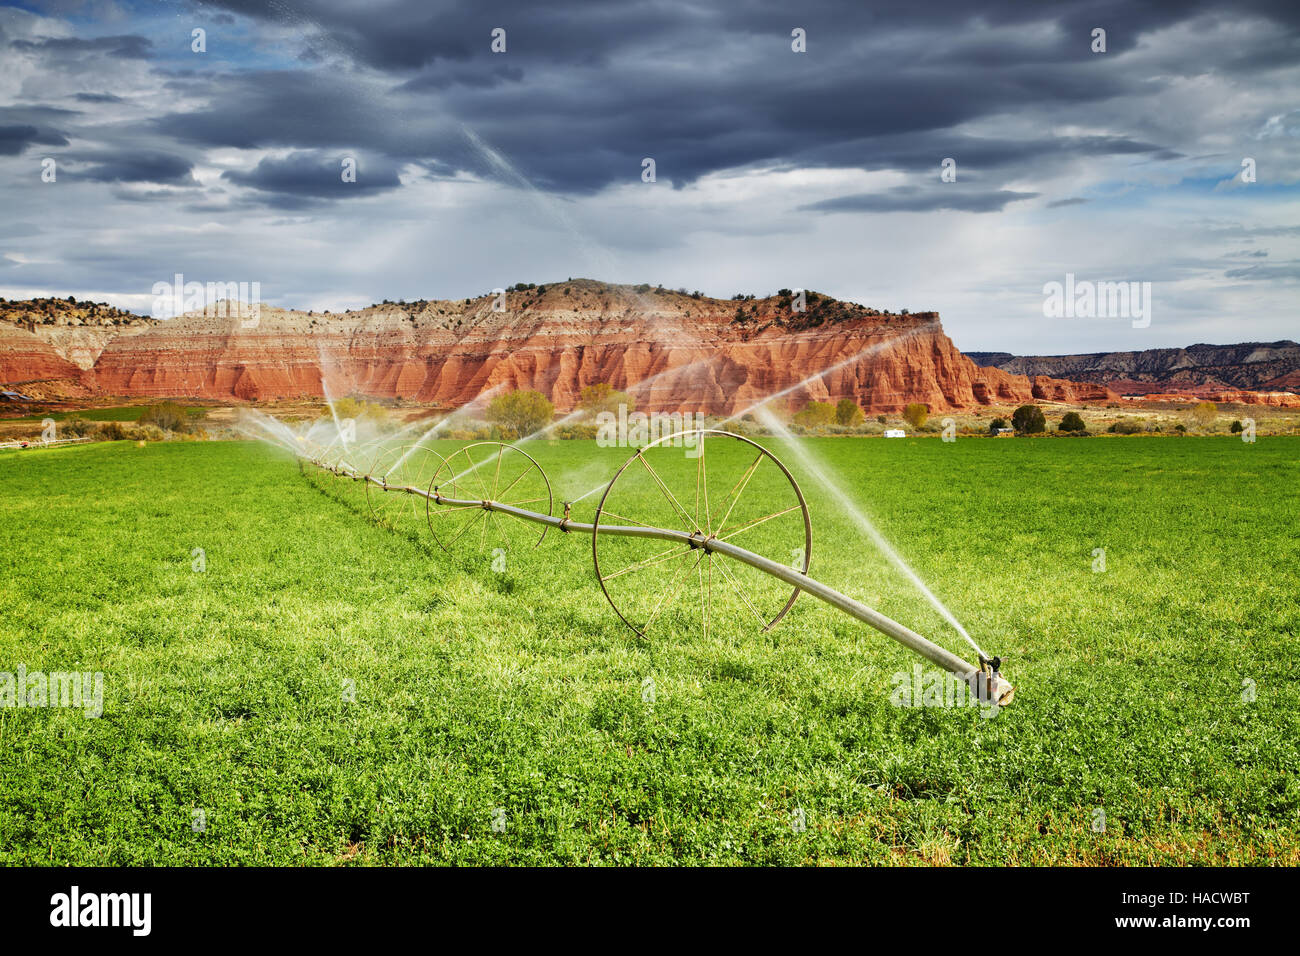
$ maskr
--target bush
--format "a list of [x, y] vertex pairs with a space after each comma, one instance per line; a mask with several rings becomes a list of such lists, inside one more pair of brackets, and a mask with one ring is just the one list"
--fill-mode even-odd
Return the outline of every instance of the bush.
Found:
[[915, 428], [919, 428], [924, 425], [928, 417], [928, 406], [921, 403], [910, 403], [904, 408], [903, 415], [904, 420]]
[[1121, 419], [1110, 426], [1108, 431], [1115, 434], [1128, 435], [1140, 433], [1145, 431], [1145, 425], [1141, 420], [1129, 419]]
[[471, 428], [451, 429], [448, 434], [451, 439], [457, 441], [480, 441], [489, 439], [491, 434], [490, 428]]
[[1046, 431], [1046, 419], [1041, 409], [1034, 405], [1022, 405], [1013, 412], [1012, 425], [1018, 434], [1039, 434]]
[[540, 430], [553, 419], [554, 407], [550, 401], [539, 392], [531, 390], [520, 390], [492, 398], [487, 410], [488, 421], [501, 427], [504, 432], [512, 433], [516, 438], [521, 438]]
[[1086, 426], [1082, 418], [1077, 412], [1071, 411], [1064, 415], [1059, 426], [1059, 430], [1063, 432], [1086, 432]]
[[185, 431], [188, 426], [188, 417], [184, 408], [175, 402], [168, 401], [159, 405], [147, 407], [142, 413], [138, 423], [143, 426], [152, 425], [162, 431]]
[[154, 441], [163, 441], [166, 436], [163, 430], [156, 425], [152, 424], [142, 424], [131, 430], [128, 434], [128, 438], [133, 440]]
[[831, 424], [836, 418], [836, 408], [828, 403], [812, 401], [805, 405], [801, 411], [794, 416], [794, 423], [805, 428], [814, 428]]
[[98, 425], [79, 418], [72, 418], [57, 426], [56, 438], [74, 438], [90, 436], [98, 431]]
[[1204, 401], [1194, 406], [1192, 410], [1192, 415], [1197, 424], [1203, 428], [1207, 428], [1213, 424], [1217, 416], [1217, 407], [1214, 402]]
[[598, 436], [599, 430], [596, 425], [587, 423], [573, 423], [554, 430], [553, 437], [563, 440], [593, 440]]
[[1000, 417], [993, 419], [989, 426], [989, 434], [996, 435], [1000, 429], [1004, 429], [1008, 427], [1007, 421], [1004, 419]]
[[850, 398], [843, 398], [837, 404], [835, 410], [835, 419], [838, 425], [853, 427], [862, 424], [865, 420], [865, 415], [860, 406]]
[[603, 411], [617, 412], [620, 404], [625, 405], [629, 415], [635, 410], [635, 401], [625, 392], [616, 390], [606, 383], [595, 383], [581, 389], [579, 397], [579, 406], [593, 416]]
[[1236, 434], [1243, 432], [1243, 426], [1240, 420], [1234, 420], [1230, 427], [1230, 433]]
[[120, 422], [113, 421], [105, 423], [100, 427], [101, 436], [106, 440], [113, 441], [126, 440], [129, 436], [126, 427]]
[[368, 419], [380, 424], [388, 419], [388, 411], [381, 405], [352, 397], [345, 397], [333, 402], [331, 417], [336, 418], [341, 421], [347, 419], [359, 421], [363, 419]]

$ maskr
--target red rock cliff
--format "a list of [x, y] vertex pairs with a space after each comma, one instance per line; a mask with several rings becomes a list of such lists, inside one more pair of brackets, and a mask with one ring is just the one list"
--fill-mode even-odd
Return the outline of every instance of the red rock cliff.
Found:
[[[103, 394], [258, 401], [322, 396], [323, 380], [332, 392], [455, 406], [467, 403], [491, 386], [538, 389], [564, 411], [573, 407], [583, 386], [601, 381], [632, 392], [641, 409], [730, 414], [759, 399], [789, 389], [790, 405], [852, 397], [871, 413], [898, 411], [909, 402], [925, 402], [932, 411], [1045, 399], [1072, 402], [1074, 383], [1021, 376], [973, 364], [944, 335], [937, 314], [891, 315], [809, 293], [806, 312], [794, 312], [788, 297], [731, 301], [575, 279], [540, 289], [507, 293], [504, 311], [493, 311], [493, 297], [379, 306], [342, 314], [303, 313], [263, 307], [255, 328], [236, 318], [191, 315], [123, 332], [106, 346], [93, 366], [96, 384]], [[1088, 400], [1106, 390], [1085, 385]]]

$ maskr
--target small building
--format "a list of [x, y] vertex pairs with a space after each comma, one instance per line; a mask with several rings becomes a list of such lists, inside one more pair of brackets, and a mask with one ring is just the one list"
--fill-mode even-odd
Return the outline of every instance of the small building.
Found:
[[1015, 433], [1014, 428], [998, 428], [995, 433], [996, 437], [1001, 438], [1007, 438], [1014, 437]]
[[886, 429], [884, 433], [884, 437], [889, 438], [903, 438], [907, 436], [903, 429]]

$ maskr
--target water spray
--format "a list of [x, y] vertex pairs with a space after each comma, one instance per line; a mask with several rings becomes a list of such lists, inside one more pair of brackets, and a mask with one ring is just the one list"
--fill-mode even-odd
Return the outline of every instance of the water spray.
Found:
[[[1001, 706], [1011, 702], [1015, 688], [1000, 675], [1000, 659], [978, 651], [976, 666], [876, 610], [810, 577], [812, 526], [808, 505], [794, 477], [773, 453], [750, 438], [715, 429], [691, 429], [662, 438], [636, 450], [609, 480], [591, 523], [573, 520], [569, 501], [557, 517], [551, 486], [539, 462], [514, 445], [484, 440], [464, 446], [445, 458], [430, 449], [379, 448], [372, 463], [361, 465], [367, 448], [355, 448], [342, 454], [305, 440], [295, 451], [301, 463], [337, 477], [363, 482], [373, 516], [386, 523], [415, 516], [422, 501], [425, 520], [437, 543], [446, 550], [472, 542], [485, 549], [490, 533], [526, 548], [540, 545], [549, 530], [590, 536], [596, 578], [615, 613], [640, 637], [683, 611], [682, 590], [692, 579], [698, 582], [701, 623], [706, 637], [716, 605], [732, 604], [739, 613], [750, 612], [762, 631], [769, 631], [785, 617], [801, 593], [807, 593], [880, 632], [968, 683], [980, 700]], [[657, 471], [650, 459], [668, 447], [696, 447], [693, 488], [678, 475]], [[793, 564], [777, 558], [794, 554]]]

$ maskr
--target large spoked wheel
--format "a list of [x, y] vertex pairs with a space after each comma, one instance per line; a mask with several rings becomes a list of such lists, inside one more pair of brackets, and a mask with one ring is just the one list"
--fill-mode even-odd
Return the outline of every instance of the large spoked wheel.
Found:
[[531, 456], [514, 446], [498, 442], [479, 442], [465, 446], [450, 454], [437, 469], [429, 485], [426, 509], [430, 529], [436, 541], [447, 551], [468, 546], [481, 550], [503, 548], [506, 553], [534, 548], [544, 539], [547, 528], [506, 514], [497, 513], [483, 507], [481, 502], [488, 501], [548, 515], [552, 513], [553, 499], [550, 484], [542, 468]]
[[[640, 637], [699, 624], [707, 636], [713, 620], [749, 620], [765, 631], [777, 625], [797, 599], [800, 590], [739, 561], [708, 551], [703, 542], [708, 539], [722, 540], [807, 573], [811, 554], [811, 523], [806, 503], [795, 479], [773, 454], [751, 439], [718, 430], [706, 429], [682, 432], [650, 443], [627, 460], [607, 486], [594, 519], [593, 556], [599, 583], [615, 611]], [[654, 529], [687, 533], [692, 542], [655, 537]]]
[[[427, 510], [423, 493], [445, 460], [431, 449], [417, 443], [405, 443], [381, 449], [367, 473], [370, 479], [366, 483], [366, 497], [372, 518], [378, 523], [390, 528], [406, 530], [425, 518]], [[419, 489], [420, 495], [408, 493], [409, 488]]]

